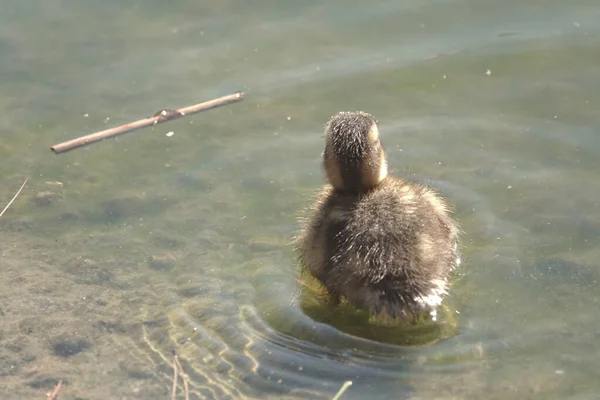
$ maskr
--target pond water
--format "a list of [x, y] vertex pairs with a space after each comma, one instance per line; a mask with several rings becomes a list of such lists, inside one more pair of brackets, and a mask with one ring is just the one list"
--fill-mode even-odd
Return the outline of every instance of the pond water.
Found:
[[[236, 0], [205, 2], [51, 0], [44, 2], [4, 2], [0, 16], [0, 208], [7, 204], [26, 177], [30, 177], [22, 193], [0, 219], [0, 391], [3, 399], [43, 398], [61, 378], [64, 384], [60, 399], [171, 399], [173, 353], [177, 354], [188, 380], [192, 399], [331, 399], [346, 380], [353, 381], [342, 399], [600, 399], [599, 243], [600, 229], [600, 3], [594, 0], [554, 1], [445, 0], [289, 2]], [[393, 175], [429, 182], [455, 205], [462, 230], [463, 265], [450, 297], [458, 331], [450, 337], [421, 347], [387, 344], [354, 336], [309, 318], [296, 301], [298, 270], [290, 242], [296, 231], [296, 218], [323, 182], [320, 167], [324, 122], [339, 110], [365, 110], [377, 117]], [[182, 107], [240, 90], [247, 94], [242, 102], [145, 129], [60, 155], [51, 153], [49, 146], [78, 136], [146, 117], [161, 109]]]

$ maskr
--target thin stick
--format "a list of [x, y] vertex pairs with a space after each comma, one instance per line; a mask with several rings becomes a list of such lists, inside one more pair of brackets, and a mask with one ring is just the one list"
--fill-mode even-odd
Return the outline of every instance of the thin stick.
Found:
[[153, 125], [214, 108], [242, 100], [244, 97], [244, 92], [239, 92], [176, 110], [162, 110], [151, 117], [142, 119], [116, 127], [94, 133], [51, 146], [51, 150], [58, 154], [108, 138]]
[[51, 393], [47, 395], [48, 399], [49, 400], [56, 400], [62, 388], [62, 380], [60, 380], [55, 387], [52, 393]]
[[189, 400], [189, 387], [188, 382], [184, 373], [183, 369], [177, 356], [176, 354], [175, 356], [175, 361], [178, 367], [179, 372], [181, 375], [184, 384], [185, 400]]
[[345, 381], [343, 385], [332, 399], [333, 400], [339, 400], [339, 399], [341, 396], [347, 389], [349, 387], [352, 385], [352, 381]]
[[174, 355], [173, 367], [174, 373], [173, 380], [172, 393], [172, 397], [171, 395], [172, 400], [176, 400], [176, 396], [177, 384], [179, 374], [178, 371], [177, 357], [178, 356]]
[[23, 189], [28, 180], [28, 178], [26, 178], [20, 188], [10, 201], [4, 208], [0, 213], [0, 217], [2, 217], [2, 216], [9, 207], [14, 201], [21, 192]]

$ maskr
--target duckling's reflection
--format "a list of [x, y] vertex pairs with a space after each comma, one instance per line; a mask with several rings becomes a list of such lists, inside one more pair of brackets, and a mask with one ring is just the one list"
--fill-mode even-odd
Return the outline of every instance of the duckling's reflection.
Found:
[[435, 318], [428, 314], [419, 314], [409, 322], [403, 319], [371, 315], [367, 312], [356, 308], [344, 299], [335, 304], [331, 302], [327, 292], [317, 280], [306, 274], [300, 282], [301, 288], [298, 299], [299, 305], [304, 313], [313, 320], [327, 324], [347, 334], [361, 338], [389, 344], [408, 346], [415, 346], [433, 344], [456, 335], [458, 331], [456, 315], [452, 305], [444, 303], [438, 308]]

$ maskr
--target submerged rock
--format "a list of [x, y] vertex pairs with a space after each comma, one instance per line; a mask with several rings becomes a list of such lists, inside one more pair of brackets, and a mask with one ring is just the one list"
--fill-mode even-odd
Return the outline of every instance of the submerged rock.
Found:
[[73, 276], [73, 280], [77, 283], [93, 285], [106, 285], [114, 280], [114, 274], [102, 265], [98, 265], [95, 261], [81, 256], [77, 256], [66, 263], [64, 271]]
[[157, 254], [151, 255], [148, 259], [148, 265], [153, 269], [157, 270], [166, 271], [171, 269], [175, 266], [176, 260], [175, 256], [167, 253], [165, 254]]
[[63, 358], [67, 358], [75, 355], [86, 350], [91, 347], [90, 342], [84, 338], [75, 336], [61, 335], [51, 341], [52, 350], [55, 355]]
[[57, 195], [53, 192], [49, 191], [44, 191], [37, 193], [33, 200], [36, 205], [39, 206], [48, 206], [55, 200], [56, 196]]

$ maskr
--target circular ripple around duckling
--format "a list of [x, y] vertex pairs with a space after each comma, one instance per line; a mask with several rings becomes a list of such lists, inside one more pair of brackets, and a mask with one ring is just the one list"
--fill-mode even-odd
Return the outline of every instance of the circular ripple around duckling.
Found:
[[[250, 148], [251, 156], [242, 157], [234, 150], [214, 160], [213, 167], [229, 162], [228, 168], [248, 168], [259, 172], [231, 185], [207, 194], [201, 206], [208, 210], [225, 208], [227, 212], [203, 214], [203, 225], [212, 226], [211, 246], [202, 246], [198, 253], [184, 255], [168, 273], [162, 287], [155, 288], [160, 304], [147, 309], [143, 331], [144, 350], [168, 383], [173, 382], [170, 368], [175, 351], [188, 378], [193, 398], [210, 399], [266, 398], [331, 399], [345, 381], [355, 382], [345, 397], [373, 396], [374, 391], [390, 398], [409, 398], [414, 389], [414, 382], [453, 371], [480, 367], [484, 349], [469, 335], [454, 336], [458, 323], [452, 301], [448, 320], [441, 314], [442, 323], [414, 329], [404, 340], [396, 327], [381, 327], [365, 332], [364, 320], [351, 315], [330, 315], [334, 320], [318, 320], [323, 310], [318, 306], [310, 313], [297, 302], [295, 275], [298, 267], [289, 245], [295, 226], [293, 217], [284, 213], [309, 199], [304, 197], [315, 180], [299, 176], [294, 164], [275, 175], [271, 167], [266, 167], [263, 158], [270, 160], [288, 156], [272, 150], [284, 143], [304, 147], [312, 147], [321, 141], [319, 137], [298, 139], [294, 136], [273, 142], [272, 148]], [[476, 203], [479, 208], [489, 206], [481, 196], [441, 182], [432, 182], [458, 203], [459, 209], [471, 210]], [[489, 210], [484, 210], [477, 221], [484, 241], [490, 240], [502, 228]], [[190, 238], [197, 246], [202, 237]], [[434, 347], [421, 345], [438, 342]], [[223, 171], [228, 180], [230, 172]], [[408, 343], [422, 346], [404, 346]]]
[[[297, 378], [298, 370], [284, 370], [279, 365], [287, 358], [281, 357], [278, 363], [273, 363], [263, 337], [243, 321], [249, 305], [239, 305], [249, 302], [252, 296], [253, 288], [244, 275], [224, 277], [221, 269], [206, 267], [216, 261], [205, 258], [211, 254], [190, 254], [173, 271], [174, 288], [168, 283], [155, 289], [161, 296], [160, 306], [145, 308], [150, 312], [143, 316], [142, 340], [143, 346], [155, 365], [160, 366], [161, 374], [172, 382], [167, 371], [176, 352], [189, 382], [191, 394], [196, 398], [205, 399], [280, 398], [319, 398], [319, 392], [312, 390], [318, 382]], [[229, 259], [228, 254], [220, 248], [220, 258]], [[244, 264], [236, 260], [231, 260], [243, 268]]]

